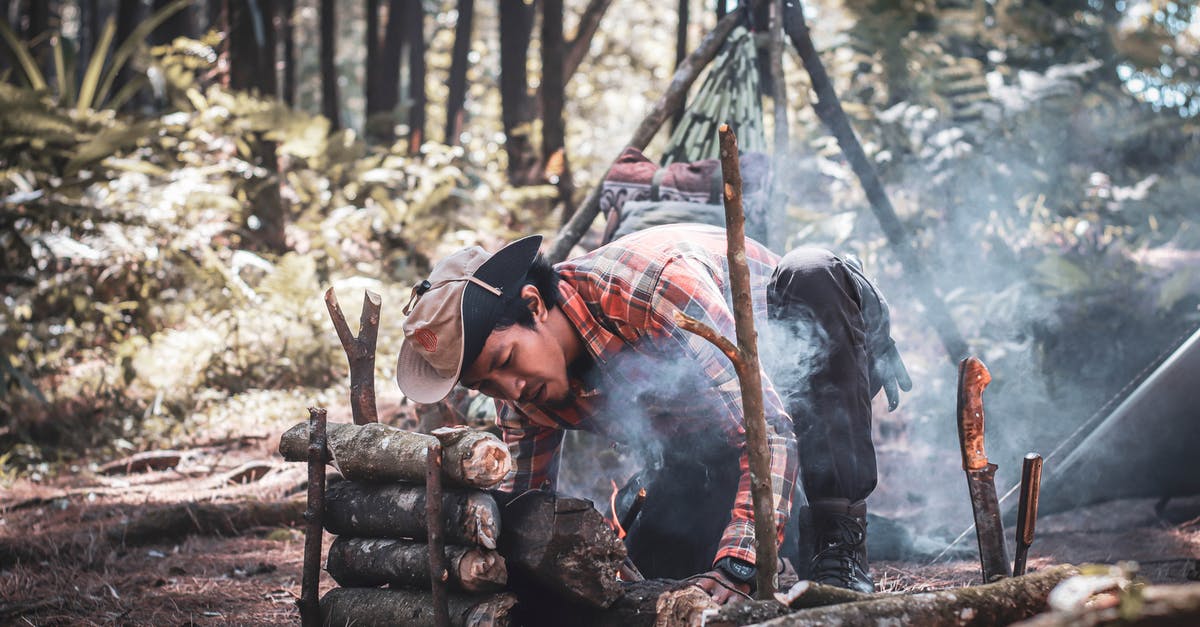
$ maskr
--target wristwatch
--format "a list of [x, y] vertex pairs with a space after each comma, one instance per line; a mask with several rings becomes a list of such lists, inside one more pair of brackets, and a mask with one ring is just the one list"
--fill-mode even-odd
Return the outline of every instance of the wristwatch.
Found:
[[748, 584], [753, 587], [755, 582], [757, 571], [756, 565], [741, 559], [728, 556], [719, 560], [714, 564], [714, 568], [718, 570], [731, 580], [737, 583]]

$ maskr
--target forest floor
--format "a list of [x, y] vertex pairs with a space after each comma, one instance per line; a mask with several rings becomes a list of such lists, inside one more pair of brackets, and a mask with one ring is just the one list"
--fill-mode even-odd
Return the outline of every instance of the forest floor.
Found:
[[[306, 475], [303, 465], [284, 463], [275, 450], [278, 435], [288, 424], [259, 424], [239, 435], [178, 451], [181, 459], [170, 468], [138, 472], [125, 468], [66, 468], [60, 475], [36, 483], [21, 478], [0, 495], [0, 624], [37, 625], [101, 625], [296, 624], [303, 546], [302, 516]], [[1176, 500], [1156, 509], [1154, 500], [1124, 500], [1042, 517], [1029, 564], [1034, 570], [1056, 563], [1137, 561], [1144, 576], [1152, 582], [1177, 582], [1200, 577], [1200, 499]], [[977, 584], [979, 567], [972, 557], [929, 565], [929, 560], [872, 562], [879, 590], [918, 591]], [[322, 580], [322, 592], [334, 585], [327, 575]]]

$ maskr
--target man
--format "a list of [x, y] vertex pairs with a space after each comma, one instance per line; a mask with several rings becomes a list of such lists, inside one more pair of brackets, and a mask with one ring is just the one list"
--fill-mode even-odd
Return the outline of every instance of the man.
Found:
[[[734, 337], [724, 230], [702, 225], [668, 225], [635, 233], [552, 268], [537, 253], [540, 236], [523, 238], [490, 255], [476, 247], [457, 252], [435, 266], [429, 278], [413, 289], [396, 376], [405, 395], [417, 402], [438, 402], [459, 382], [498, 400], [498, 422], [514, 456], [515, 472], [500, 488], [509, 491], [554, 487], [564, 429], [586, 429], [645, 450], [647, 499], [626, 540], [633, 561], [647, 577], [692, 577], [720, 603], [750, 590], [755, 577], [754, 527], [740, 391], [732, 363], [710, 343], [677, 327], [673, 316], [678, 310], [700, 320], [728, 337]], [[865, 498], [875, 487], [876, 471], [870, 432], [870, 397], [886, 384], [894, 405], [895, 388], [909, 386], [890, 336], [886, 302], [856, 268], [824, 250], [799, 248], [781, 259], [757, 243], [746, 241], [761, 353], [780, 356], [762, 378], [778, 543], [791, 516], [798, 469], [812, 512], [814, 533], [806, 534], [804, 548], [792, 541], [781, 548], [782, 556], [812, 555], [810, 579], [869, 592], [873, 590], [865, 553]]]

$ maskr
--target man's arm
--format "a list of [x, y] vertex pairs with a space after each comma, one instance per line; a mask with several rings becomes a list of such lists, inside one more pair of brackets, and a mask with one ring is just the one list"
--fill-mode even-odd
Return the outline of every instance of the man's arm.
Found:
[[497, 490], [515, 495], [530, 489], [542, 489], [553, 490], [557, 481], [559, 459], [564, 433], [562, 429], [538, 426], [527, 419], [511, 403], [497, 401], [497, 424], [501, 427], [503, 439], [507, 445], [513, 460], [513, 471], [497, 486]]
[[[727, 301], [707, 268], [693, 261], [675, 261], [665, 268], [655, 289], [649, 310], [648, 330], [658, 343], [674, 344], [670, 349], [681, 351], [687, 358], [700, 365], [720, 400], [717, 407], [720, 423], [730, 442], [741, 451], [739, 462], [741, 477], [729, 524], [725, 530], [714, 561], [730, 556], [751, 563], [755, 562], [753, 505], [751, 496], [748, 454], [745, 444], [744, 417], [740, 388], [734, 367], [727, 357], [707, 341], [678, 327], [674, 320], [674, 311], [681, 311], [705, 323], [727, 337], [734, 337], [734, 320]], [[790, 515], [791, 501], [798, 469], [797, 454], [791, 422], [769, 377], [762, 372], [764, 406], [767, 422], [767, 438], [771, 456], [772, 492], [778, 543], [782, 541], [784, 527]], [[765, 302], [755, 304], [765, 308]]]

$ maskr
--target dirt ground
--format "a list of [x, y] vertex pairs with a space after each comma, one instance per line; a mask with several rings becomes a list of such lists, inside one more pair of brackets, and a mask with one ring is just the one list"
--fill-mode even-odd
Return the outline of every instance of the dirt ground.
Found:
[[[83, 469], [35, 484], [23, 479], [0, 495], [0, 624], [35, 625], [91, 625], [296, 624], [303, 545], [301, 525], [305, 476], [302, 465], [286, 464], [274, 453], [275, 438], [258, 434], [185, 451], [174, 468], [106, 475]], [[1119, 501], [1042, 518], [1031, 554], [1031, 570], [1057, 563], [1139, 561], [1142, 574], [1155, 583], [1200, 579], [1200, 498], [1173, 501], [1157, 509], [1153, 500]], [[879, 590], [908, 591], [937, 589], [978, 583], [979, 571], [974, 559], [958, 559], [929, 565], [927, 561], [876, 561], [872, 565]], [[321, 591], [334, 585], [325, 575]]]

